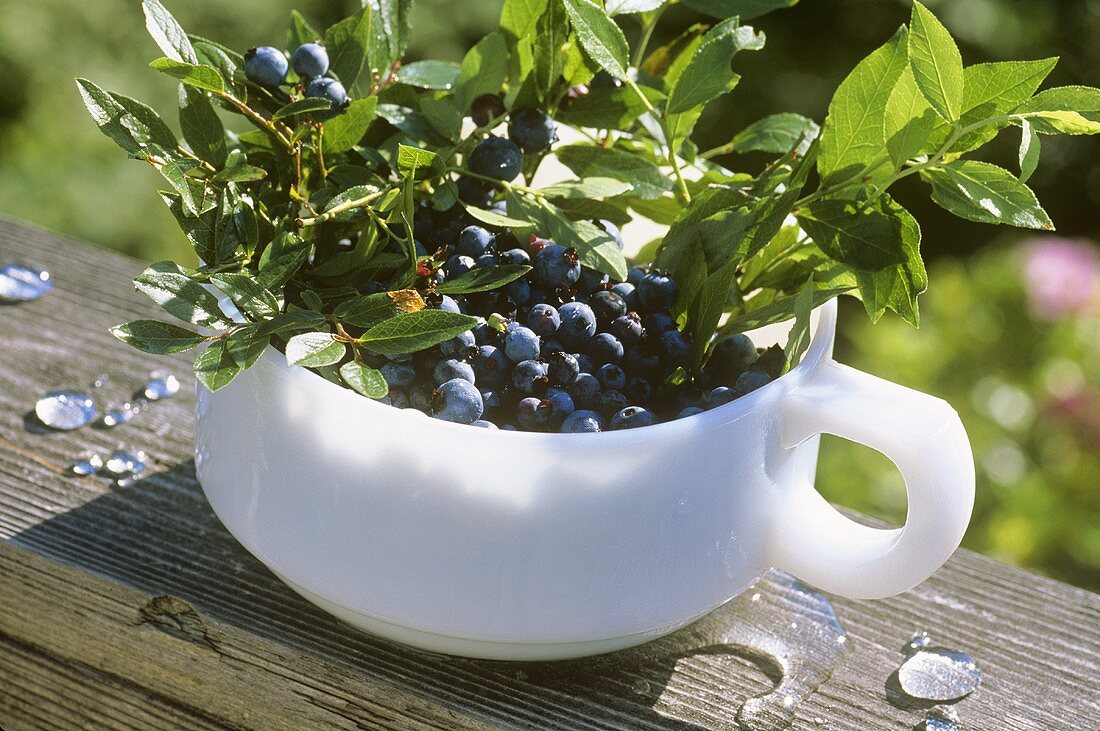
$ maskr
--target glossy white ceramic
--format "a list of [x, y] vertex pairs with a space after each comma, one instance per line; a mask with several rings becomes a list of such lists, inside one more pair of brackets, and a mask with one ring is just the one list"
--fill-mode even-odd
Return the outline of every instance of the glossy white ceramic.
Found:
[[[274, 348], [217, 395], [200, 388], [196, 452], [197, 472], [214, 511], [242, 544], [302, 595], [351, 624], [390, 639], [428, 650], [494, 659], [545, 660], [589, 655], [634, 645], [675, 630], [717, 607], [751, 585], [768, 567], [779, 567], [824, 590], [856, 598], [884, 597], [904, 591], [928, 577], [952, 554], [963, 536], [973, 506], [974, 472], [969, 442], [955, 412], [942, 401], [839, 365], [831, 359], [837, 307], [831, 302], [817, 311], [813, 343], [800, 367], [750, 396], [694, 417], [639, 430], [585, 435], [513, 433], [459, 426], [372, 402], [299, 367], [290, 367]], [[907, 483], [910, 513], [904, 529], [882, 531], [861, 526], [840, 515], [813, 488], [820, 433], [834, 433], [881, 451], [897, 464]], [[783, 342], [782, 331], [757, 335], [759, 343]]]

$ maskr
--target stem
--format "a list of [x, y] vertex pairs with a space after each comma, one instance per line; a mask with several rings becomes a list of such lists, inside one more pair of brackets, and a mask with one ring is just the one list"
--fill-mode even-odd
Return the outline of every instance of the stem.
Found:
[[318, 225], [330, 221], [338, 215], [345, 212], [359, 208], [365, 208], [369, 210], [369, 205], [390, 191], [389, 187], [355, 200], [345, 202], [334, 207], [317, 216], [309, 218], [298, 218], [295, 222], [297, 227], [304, 228]]
[[668, 162], [673, 171], [677, 185], [677, 197], [681, 204], [686, 206], [692, 199], [680, 169], [677, 156], [670, 143], [671, 137], [666, 118], [657, 111], [634, 80], [628, 77], [625, 81], [643, 104], [648, 112], [658, 119], [665, 137], [665, 149]]
[[323, 137], [324, 127], [321, 123], [317, 128], [317, 152], [322, 180], [326, 179], [328, 174], [323, 153]]
[[652, 19], [647, 23], [643, 22], [643, 29], [639, 44], [633, 56], [632, 65], [637, 68], [641, 66], [645, 56], [645, 53], [661, 17], [668, 6], [668, 3], [659, 8], [656, 12]]
[[222, 92], [219, 96], [236, 108], [251, 121], [274, 136], [287, 150], [293, 154], [293, 146], [289, 139], [277, 128], [275, 124], [230, 94]]

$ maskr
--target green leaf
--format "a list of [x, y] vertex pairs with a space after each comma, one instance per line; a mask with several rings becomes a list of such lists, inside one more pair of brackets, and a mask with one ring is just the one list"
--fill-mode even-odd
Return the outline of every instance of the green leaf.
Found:
[[477, 318], [436, 309], [425, 309], [417, 312], [401, 314], [386, 320], [370, 328], [360, 339], [363, 346], [371, 351], [384, 355], [396, 355], [414, 352], [428, 348], [463, 333], [478, 324]]
[[566, 57], [562, 49], [571, 45], [568, 15], [565, 8], [556, 0], [549, 4], [537, 23], [531, 49], [531, 67], [529, 77], [519, 92], [512, 106], [537, 106], [552, 103], [552, 97], [565, 71]]
[[1100, 133], [1100, 121], [1094, 121], [1075, 111], [1046, 111], [1042, 112], [1032, 112], [1030, 118], [1034, 124], [1041, 124], [1044, 130], [1053, 130], [1054, 132], [1073, 135], [1088, 135]]
[[559, 208], [547, 202], [533, 202], [512, 191], [508, 191], [507, 198], [509, 214], [537, 222], [539, 229], [560, 245], [577, 249], [582, 264], [622, 281], [626, 279], [627, 269], [625, 257], [614, 239], [599, 227], [587, 220], [572, 221]]
[[748, 26], [739, 26], [739, 18], [731, 18], [717, 25], [704, 35], [701, 43], [671, 89], [666, 109], [669, 114], [682, 113], [707, 103], [734, 88], [741, 77], [732, 71], [731, 60], [736, 53], [743, 50], [758, 50], [764, 47], [765, 37]]
[[465, 294], [489, 291], [503, 286], [522, 277], [531, 270], [531, 266], [521, 265], [498, 265], [493, 267], [476, 268], [469, 271], [453, 280], [449, 280], [438, 286], [437, 290], [444, 294]]
[[335, 154], [348, 151], [362, 140], [375, 116], [378, 104], [378, 98], [374, 96], [353, 100], [348, 107], [335, 117], [324, 122], [323, 141], [323, 149], [326, 154]]
[[913, 216], [884, 193], [879, 204], [892, 211], [892, 215], [900, 224], [899, 233], [903, 261], [897, 265], [872, 272], [858, 270], [854, 272], [859, 295], [871, 320], [876, 323], [887, 309], [893, 310], [914, 327], [919, 326], [918, 296], [928, 288], [928, 278], [920, 253], [921, 233], [919, 225]]
[[908, 46], [911, 69], [918, 88], [935, 111], [949, 123], [959, 119], [963, 108], [965, 85], [962, 57], [957, 45], [944, 25], [920, 2], [915, 2], [912, 13]]
[[409, 43], [411, 30], [411, 16], [413, 0], [364, 0], [364, 5], [369, 6], [371, 13], [371, 41], [368, 47], [368, 57], [371, 68], [380, 70], [374, 78], [381, 80], [385, 77], [396, 61], [400, 60]]
[[459, 78], [455, 87], [456, 100], [463, 111], [468, 110], [474, 99], [485, 94], [499, 93], [508, 73], [508, 49], [502, 34], [495, 32], [487, 35], [468, 51], [461, 64]]
[[731, 290], [736, 287], [738, 262], [731, 261], [707, 277], [691, 310], [688, 321], [695, 347], [694, 360], [694, 367], [698, 368], [704, 361], [708, 344], [727, 306]]
[[[1091, 122], [1100, 122], [1100, 89], [1082, 86], [1067, 86], [1054, 88], [1042, 91], [1016, 109], [1016, 113], [1026, 114], [1037, 112], [1075, 112]], [[1031, 119], [1036, 131], [1042, 134], [1056, 134], [1063, 131], [1058, 125], [1042, 119]]]
[[555, 153], [559, 161], [580, 178], [598, 177], [619, 180], [634, 185], [633, 196], [650, 199], [657, 198], [673, 188], [669, 179], [654, 162], [640, 155], [615, 148], [605, 148], [582, 144], [575, 144], [557, 148]]
[[964, 219], [993, 224], [1006, 224], [1019, 227], [1044, 230], [1054, 230], [1054, 226], [1031, 189], [1006, 170], [990, 163], [968, 160], [959, 160], [934, 168], [929, 168], [921, 172], [922, 178], [933, 186], [932, 199], [946, 210]]
[[185, 351], [198, 345], [204, 341], [203, 337], [194, 332], [173, 324], [152, 320], [136, 320], [111, 328], [111, 333], [119, 340], [147, 353], [158, 354], [172, 354]]
[[[746, 312], [730, 319], [721, 327], [719, 339], [738, 333], [744, 333], [760, 328], [790, 320], [799, 294], [778, 298], [759, 307], [751, 308], [752, 301], [750, 301], [750, 309]], [[850, 291], [850, 286], [841, 288], [823, 289], [815, 290], [814, 295], [813, 307], [815, 308], [837, 297]]]
[[154, 111], [137, 101], [124, 96], [107, 92], [86, 79], [77, 79], [77, 84], [86, 107], [99, 129], [132, 156], [142, 158], [153, 156], [162, 157], [174, 155], [177, 144], [174, 135]]
[[[958, 123], [961, 128], [1010, 113], [1032, 96], [1057, 64], [1057, 57], [1034, 61], [1002, 62], [973, 65], [964, 69], [965, 85], [964, 110]], [[951, 152], [965, 152], [981, 146], [993, 139], [1008, 121], [979, 128], [969, 133], [952, 145]], [[947, 141], [951, 131], [951, 125], [941, 121], [933, 137], [933, 146], [936, 150]]]
[[175, 135], [154, 109], [136, 100], [118, 93], [110, 92], [110, 96], [126, 112], [119, 120], [131, 133], [136, 141], [141, 144], [159, 148], [169, 155], [175, 155], [178, 142]]
[[739, 153], [754, 152], [762, 152], [776, 154], [784, 154], [790, 151], [799, 143], [816, 139], [821, 129], [815, 121], [800, 115], [791, 113], [779, 113], [764, 118], [750, 125], [737, 134], [729, 144], [730, 151]]
[[452, 62], [435, 60], [423, 60], [404, 65], [398, 69], [396, 76], [398, 82], [404, 84], [420, 88], [436, 90], [450, 90], [458, 84], [461, 72], [461, 65]]
[[334, 309], [333, 314], [340, 322], [362, 328], [370, 328], [397, 315], [418, 312], [426, 307], [424, 300], [416, 290], [409, 289], [390, 292], [384, 292], [367, 295], [344, 301]]
[[340, 375], [344, 382], [353, 390], [366, 397], [374, 399], [384, 398], [389, 392], [389, 387], [381, 372], [358, 362], [351, 361], [340, 367]]
[[906, 67], [907, 31], [903, 25], [890, 41], [863, 60], [842, 83], [832, 99], [822, 133], [818, 166], [821, 177], [826, 184], [869, 172], [869, 166], [877, 166], [888, 158], [885, 134], [885, 112], [892, 90]]
[[286, 350], [287, 363], [292, 366], [301, 366], [310, 368], [334, 365], [342, 360], [346, 354], [347, 346], [342, 342], [337, 341], [333, 334], [322, 332], [313, 332], [293, 336], [287, 343]]
[[182, 84], [179, 88], [179, 121], [184, 139], [194, 154], [214, 166], [220, 168], [225, 164], [228, 154], [224, 127], [204, 91]]
[[297, 10], [292, 10], [290, 14], [290, 21], [288, 29], [286, 47], [289, 49], [295, 49], [304, 44], [320, 40], [322, 37]]
[[200, 65], [208, 66], [218, 70], [222, 78], [225, 88], [240, 97], [246, 93], [243, 84], [243, 73], [237, 72], [244, 67], [244, 59], [240, 54], [224, 46], [197, 36], [189, 35], [189, 39], [193, 45]]
[[418, 179], [434, 178], [442, 174], [445, 168], [443, 161], [435, 152], [402, 144], [398, 144], [397, 164], [398, 170], [405, 175], [411, 175]]
[[571, 100], [559, 110], [556, 116], [557, 121], [570, 126], [600, 129], [629, 129], [646, 110], [645, 106], [635, 92], [628, 87], [598, 87], [590, 90], [587, 95]]
[[284, 105], [271, 115], [271, 119], [274, 121], [280, 120], [297, 115], [311, 112], [332, 110], [332, 103], [327, 99], [307, 97]]
[[259, 320], [265, 320], [273, 317], [278, 314], [281, 308], [278, 300], [272, 292], [260, 284], [250, 275], [226, 272], [211, 275], [210, 280], [222, 293], [229, 297], [236, 307], [244, 314]]
[[279, 233], [263, 252], [259, 261], [258, 281], [262, 285], [277, 292], [301, 267], [308, 259], [312, 246], [295, 231], [285, 231]]
[[214, 182], [252, 182], [261, 180], [267, 177], [267, 172], [262, 168], [256, 166], [245, 164], [241, 164], [221, 170], [210, 179]]
[[658, 9], [665, 4], [669, 0], [606, 0], [605, 5], [605, 11], [609, 16], [613, 16], [621, 14], [634, 14], [648, 12]]
[[205, 192], [205, 187], [203, 183], [189, 178], [186, 173], [194, 168], [197, 163], [183, 160], [170, 160], [156, 166], [164, 178], [180, 196], [185, 214], [196, 218], [202, 212], [199, 208], [204, 208]]
[[143, 0], [142, 5], [146, 21], [146, 27], [150, 35], [164, 54], [173, 60], [190, 64], [198, 64], [198, 59], [190, 41], [180, 25], [163, 5], [157, 0]]
[[589, 177], [582, 180], [562, 182], [543, 188], [539, 192], [547, 198], [584, 199], [603, 198], [608, 198], [627, 193], [633, 190], [633, 185], [627, 182], [613, 178]]
[[571, 23], [579, 41], [589, 57], [601, 68], [618, 80], [626, 81], [629, 52], [629, 47], [622, 31], [610, 18], [601, 7], [590, 0], [560, 0], [569, 16]]
[[910, 159], [925, 151], [929, 138], [940, 119], [919, 90], [911, 69], [906, 68], [890, 94], [885, 110], [884, 128], [885, 144], [895, 168], [901, 168]]
[[197, 88], [220, 93], [224, 92], [224, 83], [220, 72], [214, 67], [176, 61], [167, 57], [162, 57], [153, 61], [149, 65], [156, 70], [178, 79], [184, 83]]
[[502, 9], [500, 19], [500, 27], [510, 42], [513, 46], [519, 39], [534, 37], [536, 24], [547, 8], [548, 0], [505, 0]]
[[829, 257], [858, 269], [874, 271], [900, 263], [903, 259], [901, 248], [900, 223], [893, 209], [882, 204], [883, 199], [879, 198], [872, 205], [842, 200], [821, 200], [811, 203], [796, 214], [800, 223], [811, 238]]
[[136, 289], [144, 294], [174, 316], [195, 325], [213, 329], [230, 323], [221, 310], [217, 298], [200, 284], [194, 281], [175, 263], [166, 261], [152, 265], [134, 280]]
[[1029, 120], [1023, 119], [1022, 124], [1021, 144], [1019, 150], [1019, 159], [1021, 172], [1019, 180], [1023, 184], [1030, 178], [1037, 168], [1041, 152], [1041, 141]]
[[795, 322], [788, 336], [788, 340], [784, 350], [787, 372], [797, 366], [810, 343], [810, 318], [813, 308], [815, 286], [812, 274], [794, 301], [794, 308]]
[[528, 221], [510, 217], [502, 214], [494, 210], [487, 210], [478, 208], [471, 206], [466, 206], [466, 211], [474, 218], [480, 222], [494, 227], [511, 229], [516, 230], [527, 230], [533, 228], [534, 224]]
[[242, 370], [231, 354], [224, 339], [216, 341], [198, 355], [194, 363], [194, 371], [198, 381], [213, 393], [228, 385]]
[[224, 340], [227, 351], [234, 361], [242, 370], [251, 367], [263, 354], [269, 344], [269, 337], [259, 332], [259, 327], [253, 325], [238, 328], [229, 334]]
[[350, 90], [359, 76], [367, 57], [367, 50], [371, 40], [372, 20], [369, 6], [364, 8], [358, 12], [332, 25], [325, 32], [324, 42], [330, 59], [330, 72]]
[[718, 18], [728, 18], [736, 16], [743, 20], [748, 20], [776, 10], [790, 8], [797, 4], [798, 0], [684, 0], [685, 5], [699, 12]]

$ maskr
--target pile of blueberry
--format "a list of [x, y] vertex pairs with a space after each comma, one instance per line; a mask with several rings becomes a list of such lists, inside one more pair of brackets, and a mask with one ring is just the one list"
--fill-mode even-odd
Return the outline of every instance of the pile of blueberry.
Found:
[[325, 99], [331, 102], [334, 113], [342, 110], [349, 102], [348, 95], [343, 85], [338, 80], [324, 76], [329, 71], [329, 58], [325, 46], [319, 41], [301, 44], [294, 52], [289, 63], [285, 54], [274, 47], [266, 46], [249, 49], [245, 54], [245, 74], [248, 80], [260, 86], [270, 89], [276, 89], [285, 83], [291, 66], [302, 81], [305, 97]]

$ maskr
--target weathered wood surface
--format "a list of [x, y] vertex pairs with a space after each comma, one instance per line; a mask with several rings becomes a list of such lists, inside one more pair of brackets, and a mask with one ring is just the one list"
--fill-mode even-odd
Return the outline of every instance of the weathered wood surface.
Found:
[[[751, 660], [706, 645], [697, 626], [650, 647], [592, 661], [524, 666], [446, 658], [409, 651], [349, 629], [297, 597], [238, 545], [212, 514], [196, 481], [190, 457], [194, 406], [186, 358], [172, 365], [185, 386], [179, 398], [154, 405], [128, 426], [63, 434], [36, 429], [30, 409], [48, 388], [86, 384], [102, 372], [112, 379], [105, 391], [123, 398], [165, 360], [123, 348], [106, 331], [109, 325], [155, 312], [128, 283], [142, 267], [132, 259], [0, 220], [0, 262], [19, 261], [51, 270], [56, 290], [39, 302], [0, 307], [0, 681], [0, 726], [9, 731], [46, 728], [134, 729], [489, 728], [550, 729], [730, 729], [740, 702], [771, 687], [768, 673]], [[939, 643], [974, 654], [984, 671], [981, 688], [954, 707], [969, 730], [1100, 730], [1100, 597], [962, 551], [929, 582], [897, 598], [879, 602], [834, 601], [851, 646], [828, 682], [798, 710], [797, 729], [913, 729], [928, 708], [900, 702], [891, 679], [902, 658], [900, 648], [915, 630], [928, 629]], [[121, 444], [149, 452], [154, 475], [130, 487], [112, 488], [100, 479], [67, 476], [65, 467], [85, 449], [107, 452]], [[721, 610], [700, 625], [713, 629], [738, 618]]]

